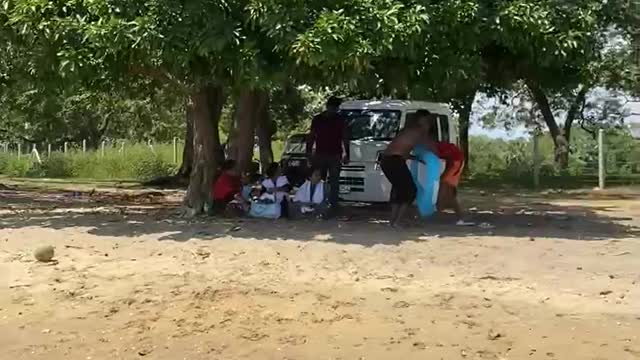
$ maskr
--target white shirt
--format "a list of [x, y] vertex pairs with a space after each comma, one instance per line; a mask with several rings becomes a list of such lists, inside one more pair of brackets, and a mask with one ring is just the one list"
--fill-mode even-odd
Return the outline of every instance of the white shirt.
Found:
[[296, 193], [293, 202], [303, 203], [307, 203], [320, 204], [324, 201], [324, 182], [320, 181], [315, 187], [313, 196], [311, 193], [311, 183], [308, 179], [300, 188]]
[[[263, 187], [268, 190], [277, 187], [281, 187], [285, 186], [289, 184], [288, 180], [286, 176], [281, 176], [276, 179], [276, 184], [274, 184], [273, 180], [269, 178], [264, 180], [262, 183]], [[277, 203], [281, 203], [287, 193], [279, 191], [275, 193], [276, 197], [276, 201]]]

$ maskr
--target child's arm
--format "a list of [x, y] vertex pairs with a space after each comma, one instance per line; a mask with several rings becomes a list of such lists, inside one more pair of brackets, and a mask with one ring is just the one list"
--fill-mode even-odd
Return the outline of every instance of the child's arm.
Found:
[[409, 155], [409, 160], [416, 161], [421, 162], [419, 163], [425, 164], [425, 162], [421, 159], [420, 159], [414, 155], [412, 154]]
[[424, 145], [427, 149], [428, 150], [437, 156], [439, 156], [438, 150], [437, 149], [436, 142], [430, 138], [426, 138], [422, 141], [422, 145]]
[[286, 185], [276, 188], [276, 191], [281, 192], [289, 192], [291, 189], [290, 185], [286, 184], [288, 185]]
[[[291, 187], [287, 180], [281, 181], [283, 182], [277, 181], [277, 182], [282, 184], [280, 186], [276, 188], [276, 191], [281, 192], [289, 192], [291, 189]], [[282, 179], [282, 178], [283, 177], [279, 178]]]

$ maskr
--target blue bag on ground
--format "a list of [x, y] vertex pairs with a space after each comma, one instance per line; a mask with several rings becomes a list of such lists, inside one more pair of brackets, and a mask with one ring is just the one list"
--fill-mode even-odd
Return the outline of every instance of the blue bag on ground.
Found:
[[417, 190], [416, 202], [419, 212], [422, 217], [426, 217], [430, 216], [436, 212], [436, 208], [441, 174], [442, 170], [442, 162], [437, 156], [429, 151], [423, 145], [418, 145], [414, 150], [414, 154], [417, 159], [422, 160], [424, 164], [417, 161], [411, 161], [410, 167]]
[[276, 202], [266, 203], [255, 201], [250, 204], [251, 205], [249, 213], [249, 216], [257, 218], [276, 219], [280, 218], [281, 214], [281, 204]]

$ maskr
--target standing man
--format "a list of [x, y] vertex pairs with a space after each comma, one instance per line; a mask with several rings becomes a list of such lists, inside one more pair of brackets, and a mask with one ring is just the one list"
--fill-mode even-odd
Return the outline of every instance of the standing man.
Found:
[[384, 174], [392, 185], [390, 200], [392, 211], [390, 222], [392, 227], [396, 227], [403, 216], [408, 206], [412, 204], [416, 197], [417, 190], [411, 173], [407, 165], [407, 159], [417, 160], [411, 154], [418, 143], [422, 144], [435, 153], [435, 144], [428, 136], [431, 128], [435, 120], [435, 116], [426, 110], [420, 110], [416, 112], [416, 122], [406, 127], [391, 141], [380, 160], [380, 165]]
[[[350, 142], [346, 120], [338, 113], [339, 108], [342, 102], [340, 98], [333, 96], [327, 100], [325, 111], [315, 116], [312, 121], [310, 133], [306, 146], [306, 152], [308, 157], [311, 161], [313, 168], [321, 170], [323, 180], [328, 177], [329, 192], [328, 197], [330, 207], [329, 216], [334, 215], [338, 207], [339, 193], [339, 185], [341, 165], [349, 163], [349, 148]], [[315, 152], [312, 151], [315, 144]]]

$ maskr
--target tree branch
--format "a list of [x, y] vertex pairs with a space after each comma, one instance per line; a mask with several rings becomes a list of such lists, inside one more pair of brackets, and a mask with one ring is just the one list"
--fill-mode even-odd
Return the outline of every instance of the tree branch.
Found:
[[0, 132], [7, 134], [10, 136], [17, 138], [25, 142], [32, 143], [38, 143], [42, 141], [42, 139], [38, 139], [38, 140], [31, 138], [29, 138], [23, 135], [19, 135], [10, 130], [2, 128], [0, 128]]
[[185, 89], [186, 87], [183, 83], [176, 79], [167, 72], [161, 69], [151, 67], [147, 67], [139, 65], [129, 65], [129, 72], [133, 75], [138, 75], [150, 78], [164, 83], [173, 85]]
[[565, 136], [569, 137], [573, 123], [579, 113], [583, 112], [586, 104], [586, 95], [589, 91], [589, 87], [583, 85], [578, 92], [568, 111], [565, 119], [564, 128]]
[[114, 111], [110, 111], [105, 115], [103, 123], [101, 125], [98, 129], [98, 135], [99, 139], [102, 139], [110, 124], [111, 120], [111, 115], [112, 115]]
[[552, 137], [555, 144], [557, 145], [557, 138], [560, 134], [560, 129], [556, 121], [549, 102], [547, 97], [543, 90], [539, 85], [534, 82], [530, 80], [526, 80], [526, 84], [528, 88], [529, 88], [534, 99], [537, 104], [545, 122], [547, 125]]

